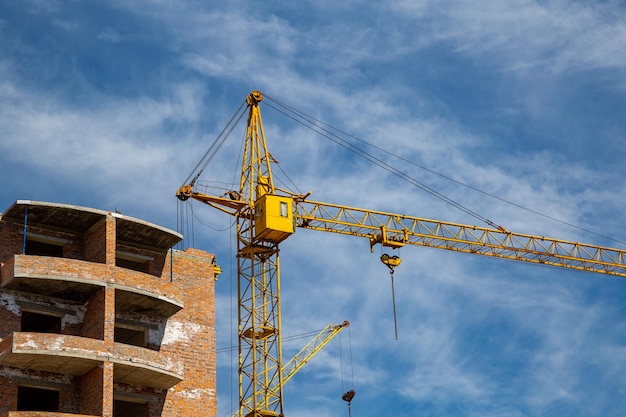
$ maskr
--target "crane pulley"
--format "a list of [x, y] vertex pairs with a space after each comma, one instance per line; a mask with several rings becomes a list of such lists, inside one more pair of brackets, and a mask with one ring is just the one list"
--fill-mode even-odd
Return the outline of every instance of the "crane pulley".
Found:
[[[182, 201], [192, 198], [235, 217], [237, 226], [238, 290], [240, 416], [253, 417], [274, 417], [283, 415], [282, 387], [284, 383], [281, 340], [279, 244], [293, 234], [297, 228], [342, 234], [368, 239], [371, 250], [377, 244], [395, 249], [408, 245], [427, 247], [618, 276], [626, 276], [626, 250], [512, 232], [490, 223], [485, 227], [474, 226], [307, 200], [309, 196], [279, 189], [274, 186], [271, 166], [275, 161], [268, 151], [259, 108], [263, 95], [258, 91], [252, 91], [246, 99], [248, 115], [239, 189], [217, 195], [204, 192], [195, 181], [202, 171], [190, 175], [191, 182], [181, 185], [176, 196]], [[390, 268], [393, 293], [393, 271], [401, 263], [400, 258], [387, 255], [383, 262]], [[344, 399], [352, 400], [348, 391]]]
[[395, 255], [391, 256], [387, 254], [383, 254], [380, 259], [382, 263], [386, 265], [390, 270], [390, 273], [393, 275], [395, 267], [399, 266], [401, 262], [401, 258], [399, 256]]

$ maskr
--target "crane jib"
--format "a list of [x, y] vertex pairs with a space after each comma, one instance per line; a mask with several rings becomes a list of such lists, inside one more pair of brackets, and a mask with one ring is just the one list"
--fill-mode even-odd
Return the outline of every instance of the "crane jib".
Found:
[[301, 228], [330, 232], [366, 238], [373, 244], [380, 243], [384, 246], [397, 247], [407, 244], [502, 258], [618, 276], [626, 276], [626, 250], [605, 247], [533, 235], [516, 233], [494, 229], [369, 210], [311, 201], [303, 201], [296, 204], [296, 225]]

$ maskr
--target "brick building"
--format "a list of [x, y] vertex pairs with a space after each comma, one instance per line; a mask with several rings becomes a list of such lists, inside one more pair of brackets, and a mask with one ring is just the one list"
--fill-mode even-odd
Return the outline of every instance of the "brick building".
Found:
[[216, 415], [215, 361], [214, 280], [218, 271], [213, 255], [194, 249], [176, 251], [171, 248], [183, 238], [178, 233], [144, 221], [115, 213], [69, 205], [17, 200], [0, 217], [0, 417], [50, 416], [161, 417]]

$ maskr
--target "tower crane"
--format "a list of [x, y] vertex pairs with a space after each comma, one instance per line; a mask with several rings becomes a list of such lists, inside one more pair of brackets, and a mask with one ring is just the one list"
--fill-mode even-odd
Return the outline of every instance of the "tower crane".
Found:
[[[372, 249], [377, 244], [391, 248], [414, 245], [586, 271], [617, 276], [626, 276], [626, 250], [605, 247], [509, 231], [500, 226], [481, 227], [327, 203], [310, 201], [309, 194], [298, 194], [275, 187], [271, 164], [276, 162], [268, 151], [259, 106], [263, 98], [262, 92], [253, 91], [245, 98], [248, 114], [239, 188], [222, 194], [206, 192], [197, 181], [202, 171], [199, 164], [175, 195], [181, 200], [194, 199], [231, 215], [236, 219], [238, 274], [239, 415], [247, 417], [277, 417], [283, 415], [283, 386], [285, 379], [283, 372], [281, 334], [279, 245], [299, 228], [349, 235], [368, 239]], [[386, 260], [389, 267], [399, 264], [400, 260]]]

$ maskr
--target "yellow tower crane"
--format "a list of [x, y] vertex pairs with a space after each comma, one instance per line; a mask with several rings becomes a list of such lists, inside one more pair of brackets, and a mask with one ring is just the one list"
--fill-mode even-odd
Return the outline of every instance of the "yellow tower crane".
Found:
[[[192, 174], [176, 194], [180, 200], [195, 199], [234, 216], [237, 224], [239, 375], [239, 415], [247, 417], [274, 417], [283, 415], [282, 387], [285, 381], [282, 362], [281, 333], [279, 244], [295, 232], [296, 227], [355, 236], [369, 239], [371, 249], [377, 244], [394, 249], [407, 245], [416, 245], [618, 276], [626, 276], [626, 250], [617, 249], [527, 234], [511, 232], [501, 227], [480, 227], [326, 203], [309, 201], [308, 196], [275, 188], [271, 168], [274, 161], [267, 148], [259, 106], [264, 96], [257, 90], [247, 96], [248, 119], [239, 189], [220, 195], [209, 194], [196, 183], [200, 173]], [[380, 259], [392, 269], [400, 263], [400, 258]]]

